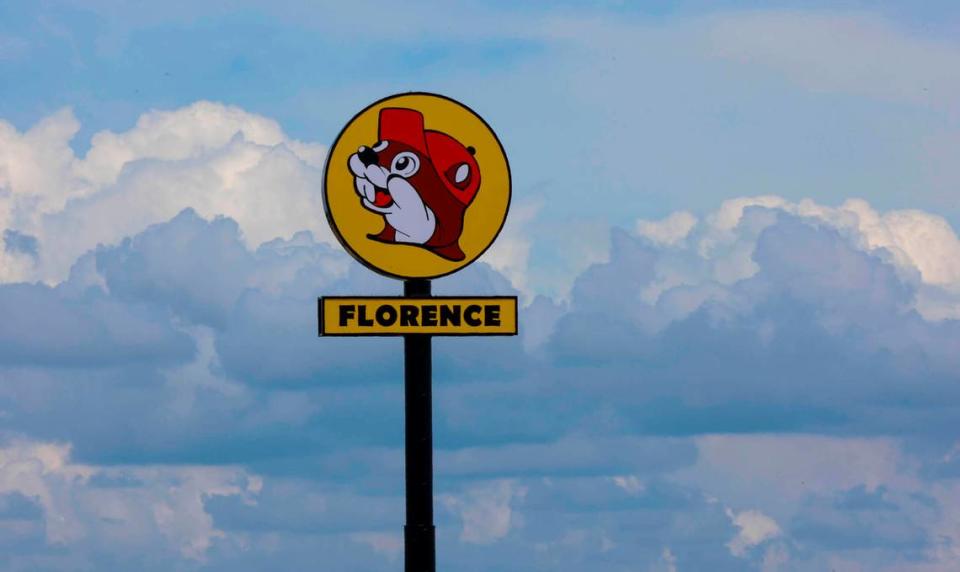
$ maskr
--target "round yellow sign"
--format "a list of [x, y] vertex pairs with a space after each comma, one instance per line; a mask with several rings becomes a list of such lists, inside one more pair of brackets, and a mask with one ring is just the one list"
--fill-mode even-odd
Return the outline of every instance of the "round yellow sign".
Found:
[[328, 155], [324, 176], [324, 201], [327, 218], [337, 239], [357, 260], [376, 271], [395, 278], [435, 278], [455, 272], [477, 259], [495, 240], [505, 221], [511, 197], [510, 166], [497, 136], [485, 121], [465, 105], [443, 96], [426, 93], [408, 93], [383, 98], [361, 111], [342, 129]]

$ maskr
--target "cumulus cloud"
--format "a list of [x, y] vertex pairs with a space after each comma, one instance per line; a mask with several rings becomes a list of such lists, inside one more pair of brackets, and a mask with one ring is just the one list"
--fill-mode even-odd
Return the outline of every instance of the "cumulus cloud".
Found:
[[482, 260], [510, 279], [513, 287], [527, 294], [531, 294], [529, 280], [529, 262], [532, 240], [525, 228], [536, 216], [543, 205], [537, 202], [514, 204], [508, 214], [508, 218], [501, 233], [488, 251], [483, 255]]
[[742, 557], [751, 549], [781, 535], [782, 531], [775, 521], [761, 512], [753, 510], [734, 512], [728, 509], [727, 515], [740, 532], [726, 545], [734, 556]]
[[[851, 199], [836, 207], [825, 206], [809, 200], [794, 202], [775, 196], [758, 196], [727, 200], [703, 221], [684, 228], [683, 237], [691, 236], [689, 242], [659, 263], [657, 280], [643, 292], [648, 300], [658, 300], [662, 293], [677, 286], [689, 286], [712, 282], [730, 284], [752, 276], [760, 269], [754, 256], [757, 240], [765, 229], [776, 224], [776, 217], [765, 213], [789, 213], [812, 226], [836, 230], [854, 249], [877, 255], [897, 269], [901, 281], [918, 288], [914, 306], [928, 318], [939, 319], [953, 316], [960, 307], [956, 298], [950, 304], [952, 294], [960, 291], [960, 274], [957, 261], [960, 257], [960, 239], [943, 217], [917, 210], [895, 210], [880, 214], [863, 199]], [[663, 239], [644, 225], [659, 225], [649, 228], [659, 228], [675, 224], [678, 216], [685, 220], [688, 213], [678, 212], [661, 221], [638, 221], [637, 233], [658, 246], [664, 244]]]
[[77, 256], [99, 244], [111, 244], [171, 217], [189, 206], [204, 216], [227, 215], [240, 222], [249, 246], [309, 229], [319, 236], [329, 236], [324, 220], [319, 190], [324, 147], [289, 139], [274, 121], [231, 106], [202, 101], [173, 111], [152, 111], [141, 116], [134, 127], [124, 132], [103, 131], [94, 135], [88, 152], [80, 158], [69, 145], [81, 126], [69, 108], [45, 118], [23, 133], [0, 120], [0, 227], [36, 238], [41, 250], [33, 262], [6, 252], [0, 262], [3, 280], [61, 280]]
[[[204, 507], [205, 499], [218, 496], [236, 496], [252, 499], [257, 493], [258, 479], [240, 468], [194, 466], [190, 467], [102, 466], [78, 464], [71, 460], [69, 445], [15, 439], [0, 448], [0, 495], [15, 495], [38, 508], [37, 512], [25, 511], [22, 515], [41, 519], [44, 543], [49, 553], [66, 550], [70, 557], [58, 569], [77, 569], [91, 565], [99, 553], [108, 552], [120, 560], [155, 568], [147, 559], [164, 555], [201, 561], [212, 544], [224, 535], [215, 525]], [[31, 555], [14, 549], [0, 558], [10, 570], [30, 566]], [[43, 562], [42, 554], [35, 563]]]
[[643, 483], [634, 475], [627, 475], [625, 476], [619, 476], [613, 477], [613, 480], [616, 485], [632, 495], [637, 495], [644, 491], [645, 487]]
[[[918, 210], [895, 210], [880, 214], [862, 199], [850, 199], [834, 209], [808, 201], [793, 203], [782, 201], [778, 208], [819, 223], [828, 225], [847, 235], [861, 250], [878, 253], [892, 262], [906, 282], [916, 282], [918, 274], [921, 287], [915, 305], [927, 318], [937, 319], [957, 316], [957, 305], [935, 305], [925, 298], [941, 288], [947, 296], [960, 292], [960, 241], [955, 232], [943, 217]], [[747, 199], [750, 205], [765, 203]]]
[[[897, 432], [923, 415], [931, 432], [949, 423], [950, 413], [929, 408], [954, 381], [956, 327], [951, 320], [930, 321], [913, 308], [924, 279], [909, 261], [865, 241], [857, 225], [836, 213], [765, 198], [763, 207], [744, 199], [702, 218], [678, 241], [668, 243], [618, 230], [612, 235], [610, 258], [579, 276], [569, 306], [542, 299], [524, 310], [524, 319], [539, 322], [533, 341], [503, 340], [483, 351], [462, 341], [437, 342], [438, 484], [464, 559], [474, 545], [503, 544], [502, 559], [535, 570], [534, 554], [551, 553], [550, 563], [574, 569], [602, 554], [620, 558], [630, 553], [649, 566], [701, 566], [733, 570], [741, 558], [772, 571], [798, 559], [789, 542], [823, 543], [844, 507], [869, 502], [850, 493], [877, 494], [913, 516], [909, 526], [893, 529], [883, 516], [840, 525], [909, 543], [931, 562], [953, 562], [948, 546], [929, 539], [952, 534], [948, 521], [907, 498], [923, 489], [916, 462], [893, 440], [797, 436], [708, 436], [725, 430]], [[0, 290], [12, 316], [18, 308], [53, 307], [106, 325], [53, 326], [65, 341], [36, 338], [35, 360], [8, 363], [0, 404], [13, 426], [54, 439], [71, 439], [87, 460], [76, 464], [104, 475], [103, 461], [121, 462], [148, 485], [167, 482], [152, 464], [214, 457], [231, 476], [233, 462], [247, 462], [265, 476], [255, 495], [225, 486], [226, 494], [204, 493], [190, 523], [180, 522], [170, 501], [151, 513], [156, 533], [183, 558], [214, 557], [219, 566], [236, 561], [243, 545], [265, 551], [278, 530], [320, 535], [318, 542], [369, 550], [364, 558], [394, 559], [402, 467], [398, 345], [386, 340], [345, 344], [315, 337], [315, 296], [324, 293], [393, 293], [397, 286], [364, 270], [307, 231], [250, 248], [237, 221], [185, 211], [111, 246], [102, 246], [81, 257], [58, 286], [11, 284]], [[97, 328], [118, 333], [95, 343], [111, 349], [82, 373], [47, 368], [56, 355]], [[438, 293], [511, 293], [510, 280], [486, 265], [437, 283]], [[185, 352], [125, 366], [121, 356], [138, 354], [133, 342], [156, 339], [132, 334], [151, 325], [184, 342]], [[657, 525], [662, 533], [640, 548], [617, 529]], [[20, 486], [4, 501], [13, 513], [31, 514], [31, 491]], [[692, 558], [689, 518], [701, 522], [695, 530], [715, 549]], [[885, 417], [875, 416], [908, 388], [920, 400]], [[935, 505], [954, 506], [954, 486], [944, 484], [930, 497]], [[322, 483], [282, 484], [291, 475], [321, 475]], [[607, 515], [594, 532], [580, 519], [598, 510]], [[40, 528], [19, 524], [23, 538], [40, 542]], [[123, 407], [88, 422], [105, 400]], [[17, 294], [20, 288], [45, 298], [35, 304]], [[285, 550], [304, 550], [282, 534]], [[118, 433], [132, 413], [138, 426]], [[357, 418], [375, 419], [359, 431]], [[847, 545], [823, 545], [845, 554]], [[141, 385], [124, 388], [130, 375]]]
[[[932, 217], [911, 213], [888, 213], [881, 218], [861, 202], [852, 202], [834, 210], [811, 202], [796, 204], [772, 197], [755, 200], [743, 199], [729, 202], [691, 231], [684, 246], [666, 248], [643, 237], [634, 237], [622, 231], [613, 231], [610, 262], [593, 266], [576, 279], [570, 312], [559, 321], [553, 341], [557, 355], [595, 360], [619, 357], [638, 359], [697, 322], [697, 337], [709, 331], [727, 331], [750, 336], [765, 354], [787, 337], [821, 331], [839, 344], [853, 343], [846, 355], [886, 351], [903, 358], [920, 352], [934, 359], [930, 364], [945, 373], [955, 364], [957, 322], [923, 314], [926, 293], [937, 286], [924, 276], [938, 275], [949, 262], [946, 256], [922, 270], [904, 253], [912, 249], [908, 241], [884, 242], [878, 227], [903, 229], [902, 220], [909, 219], [922, 228], [941, 227]], [[952, 231], [929, 243], [928, 250], [949, 249], [956, 238]], [[577, 336], [576, 331], [596, 331], [602, 320], [608, 335]], [[813, 310], [791, 319], [786, 316], [802, 308]], [[801, 334], [804, 322], [814, 329]], [[949, 299], [943, 288], [940, 303]], [[814, 342], [805, 349], [813, 352]]]
[[[839, 420], [815, 408], [835, 406], [844, 386], [828, 376], [830, 401], [807, 397], [812, 379], [834, 371], [803, 353], [837, 346], [853, 331], [865, 330], [844, 353], [883, 351], [910, 355], [895, 332], [909, 326], [911, 336], [941, 334], [941, 344], [953, 343], [948, 320], [938, 325], [910, 313], [915, 288], [894, 257], [882, 256], [842, 229], [780, 209], [746, 206], [719, 230], [694, 228], [683, 241], [666, 246], [620, 230], [614, 235], [609, 261], [582, 274], [570, 304], [528, 314], [530, 320], [546, 315], [540, 344], [503, 346], [501, 350], [519, 352], [509, 372], [475, 360], [476, 349], [457, 344], [441, 348], [451, 357], [438, 370], [438, 435], [443, 436], [437, 462], [442, 498], [463, 549], [493, 543], [505, 546], [501, 557], [525, 569], [537, 569], [524, 546], [535, 546], [572, 570], [602, 554], [622, 558], [634, 543], [618, 529], [655, 525], [664, 531], [634, 555], [651, 566], [704, 566], [735, 570], [740, 557], [772, 571], [797, 558], [779, 541], [821, 539], [835, 515], [832, 500], [862, 485], [867, 495], [887, 486], [921, 533], [892, 532], [883, 538], [913, 538], [931, 561], [951, 562], [947, 548], [928, 542], [929, 534], [946, 534], [948, 522], [903, 499], [923, 486], [897, 443], [881, 440], [834, 440], [824, 437], [685, 437], [735, 427], [835, 427]], [[113, 246], [103, 246], [82, 257], [58, 287], [34, 285], [62, 304], [110, 303], [122, 312], [140, 311], [188, 340], [193, 352], [140, 370], [149, 404], [126, 401], [124, 416], [100, 415], [101, 429], [83, 428], [97, 400], [129, 374], [104, 361], [85, 375], [83, 390], [65, 392], [61, 403], [46, 397], [31, 426], [25, 421], [39, 394], [8, 386], [0, 396], [7, 419], [58, 438], [73, 435], [82, 451], [149, 465], [151, 459], [185, 460], [214, 451], [224, 461], [246, 461], [265, 470], [255, 498], [240, 485], [223, 495], [207, 494], [190, 525], [175, 518], [175, 508], [152, 511], [157, 533], [184, 559], [205, 555], [226, 567], [245, 545], [264, 555], [269, 536], [283, 530], [349, 540], [341, 546], [367, 547], [371, 558], [396, 559], [396, 537], [389, 525], [400, 520], [398, 491], [381, 498], [370, 490], [394, 490], [401, 484], [402, 465], [397, 436], [403, 395], [384, 382], [395, 378], [397, 345], [332, 345], [315, 337], [314, 302], [317, 293], [388, 293], [395, 285], [358, 268], [341, 253], [303, 233], [249, 248], [236, 221], [223, 218], [208, 220], [189, 210]], [[748, 255], [754, 269], [732, 283], [710, 278], [714, 265], [688, 266], [685, 280], [650, 299], [642, 289], [678, 259], [697, 260], [705, 236], [717, 257]], [[469, 273], [438, 285], [438, 292], [509, 292], [509, 280], [488, 267], [476, 266]], [[7, 370], [8, 379], [65, 389], [77, 376], [46, 371], [41, 360]], [[697, 284], [694, 278], [712, 282], [710, 293], [682, 311], [660, 303]], [[693, 518], [716, 551], [694, 558], [685, 539], [690, 527]], [[593, 531], [565, 511], [605, 511], [602, 528]], [[283, 485], [284, 474], [322, 474], [323, 484]], [[140, 411], [138, 429], [107, 438], [131, 411]], [[879, 381], [894, 390], [912, 375], [909, 370], [892, 371]], [[936, 362], [953, 363], [931, 340], [921, 346]], [[811, 364], [785, 378], [778, 368], [794, 359]], [[474, 363], [490, 376], [462, 377], [457, 369]], [[933, 502], [950, 506], [953, 488], [944, 485]], [[136, 473], [146, 483], [164, 483], [163, 472]], [[667, 438], [636, 438], [637, 431], [681, 435]], [[862, 399], [862, 385], [849, 382], [849, 395]], [[358, 433], [356, 418], [378, 417]], [[299, 553], [291, 538], [282, 535], [284, 548]], [[182, 537], [168, 537], [163, 526], [182, 531]], [[26, 501], [12, 496], [6, 502], [15, 509]], [[40, 530], [20, 526], [26, 539]], [[31, 492], [22, 487], [13, 492], [29, 500]], [[827, 335], [829, 345], [808, 344]], [[707, 368], [688, 369], [708, 357]], [[352, 486], [329, 484], [348, 477]]]
[[[734, 199], [705, 214], [684, 211], [610, 232], [609, 250], [576, 276], [566, 302], [535, 296], [522, 308], [521, 339], [435, 340], [437, 476], [441, 538], [459, 569], [547, 570], [628, 569], [823, 569], [834, 563], [866, 562], [878, 570], [894, 561], [886, 544], [935, 569], [955, 566], [957, 490], [950, 450], [956, 417], [960, 292], [957, 235], [941, 216], [915, 210], [880, 211], [855, 199], [836, 207], [763, 195]], [[0, 296], [0, 424], [29, 438], [1, 449], [0, 487], [0, 524], [32, 558], [48, 558], [54, 545], [70, 558], [127, 563], [139, 547], [153, 546], [188, 563], [206, 558], [209, 569], [262, 569], [281, 550], [292, 562], [313, 563], [319, 546], [335, 560], [373, 569], [397, 558], [402, 514], [402, 396], [399, 340], [317, 339], [314, 301], [321, 294], [398, 294], [400, 285], [364, 270], [326, 240], [316, 201], [322, 148], [292, 141], [271, 121], [222, 105], [200, 103], [176, 111], [147, 113], [131, 131], [98, 134], [82, 158], [68, 147], [77, 122], [68, 111], [56, 114], [23, 133], [1, 125], [0, 213], [6, 213]], [[434, 287], [441, 294], [533, 294], [537, 235], [525, 227], [505, 230], [505, 248]], [[534, 228], [539, 205], [519, 209]]]
[[636, 224], [636, 233], [659, 244], [672, 245], [684, 239], [697, 223], [697, 218], [691, 213], [684, 211], [680, 211], [671, 214], [661, 221], [638, 220]]
[[512, 503], [522, 501], [526, 493], [526, 489], [509, 480], [501, 480], [472, 487], [461, 495], [448, 495], [442, 499], [445, 507], [459, 515], [463, 523], [460, 538], [463, 542], [477, 544], [490, 544], [504, 537], [522, 521], [516, 513]]

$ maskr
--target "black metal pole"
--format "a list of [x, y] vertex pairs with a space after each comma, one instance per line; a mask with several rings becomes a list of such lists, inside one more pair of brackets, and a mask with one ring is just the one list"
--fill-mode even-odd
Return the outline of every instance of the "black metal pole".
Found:
[[[406, 524], [404, 528], [405, 554], [405, 572], [436, 572], [435, 529], [433, 519], [433, 454], [432, 431], [432, 357], [431, 336], [423, 334], [404, 335], [405, 411], [406, 462], [405, 467], [406, 489]], [[431, 284], [429, 280], [405, 280], [404, 285], [404, 296], [408, 298], [426, 298], [431, 296]]]

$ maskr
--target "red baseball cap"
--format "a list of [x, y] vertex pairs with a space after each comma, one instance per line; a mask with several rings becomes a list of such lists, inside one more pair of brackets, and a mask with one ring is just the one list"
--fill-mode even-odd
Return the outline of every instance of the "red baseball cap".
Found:
[[425, 129], [423, 113], [415, 110], [404, 108], [383, 108], [379, 114], [379, 141], [396, 141], [410, 146], [429, 159], [448, 191], [462, 204], [469, 205], [478, 191], [480, 183], [480, 173], [478, 164], [474, 156], [475, 149], [467, 147], [454, 138], [443, 132]]

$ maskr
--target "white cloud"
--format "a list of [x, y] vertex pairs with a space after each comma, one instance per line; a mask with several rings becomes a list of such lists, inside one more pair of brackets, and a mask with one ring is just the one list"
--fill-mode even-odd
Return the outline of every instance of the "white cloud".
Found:
[[[313, 186], [320, 149], [299, 149], [273, 123], [214, 103], [151, 116], [131, 131], [97, 138], [85, 159], [75, 158], [66, 143], [77, 126], [69, 113], [55, 116], [25, 135], [13, 132], [8, 146], [14, 159], [2, 174], [5, 185], [19, 189], [10, 199], [6, 216], [41, 239], [42, 248], [62, 252], [62, 261], [46, 258], [42, 270], [55, 277], [62, 262], [96, 242], [115, 240], [156, 220], [166, 220], [182, 205], [196, 207], [206, 217], [225, 211], [239, 220], [249, 245], [314, 224], [326, 226], [298, 208], [320, 189]], [[943, 218], [919, 211], [878, 212], [861, 200], [830, 208], [810, 201], [792, 202], [777, 196], [736, 198], [700, 220], [683, 210], [661, 221], [638, 221], [636, 231], [651, 240], [655, 284], [641, 294], [667, 321], [683, 317], [707, 301], [730, 294], [727, 286], [757, 272], [752, 258], [758, 235], [776, 221], [776, 210], [806, 218], [811, 224], [839, 230], [856, 247], [886, 257], [903, 272], [905, 279], [950, 293], [958, 283], [958, 238]], [[153, 546], [152, 539], [162, 537], [165, 547], [191, 558], [201, 558], [221, 535], [204, 508], [203, 499], [212, 495], [253, 497], [263, 485], [234, 467], [90, 467], [70, 463], [69, 450], [58, 445], [31, 445], [16, 453], [15, 446], [3, 451], [18, 470], [3, 473], [5, 489], [41, 499], [50, 543], [75, 543], [81, 537], [92, 538], [95, 545]], [[698, 440], [700, 459], [696, 468], [681, 477], [732, 506], [761, 506], [763, 511], [730, 513], [739, 530], [728, 549], [745, 554], [763, 543], [766, 549], [762, 556], [767, 570], [782, 566], [787, 555], [779, 543], [780, 526], [808, 493], [830, 493], [865, 484], [869, 491], [885, 485], [918, 492], [921, 488], [898, 444], [890, 440], [838, 439], [817, 436], [709, 436]], [[603, 457], [595, 451], [623, 449], [630, 439], [566, 441], [553, 451], [536, 445], [503, 445], [486, 451], [468, 448], [445, 452], [452, 473], [502, 475], [504, 470], [533, 467], [557, 472], [571, 467], [596, 467]], [[508, 538], [521, 522], [515, 504], [523, 499], [527, 490], [513, 481], [494, 481], [442, 499], [446, 507], [461, 519], [463, 543], [488, 544]], [[280, 295], [297, 278], [319, 285], [318, 277], [343, 276], [344, 262], [309, 253], [313, 242], [306, 233], [278, 242], [254, 255], [264, 261], [243, 285]], [[200, 353], [194, 363], [167, 372], [163, 379], [178, 392], [169, 411], [187, 417], [198, 402], [197, 393], [236, 397], [241, 387], [212, 373], [221, 367], [213, 337], [218, 334], [207, 327], [192, 331]], [[491, 261], [520, 285], [527, 284], [532, 234], [505, 234], [504, 250], [491, 252]], [[317, 409], [299, 396], [271, 392], [261, 415], [249, 423], [307, 420]], [[396, 554], [397, 536], [362, 532], [352, 538], [388, 556]], [[130, 478], [138, 483], [127, 490], [88, 486], [92, 480]], [[636, 496], [645, 489], [637, 476], [620, 476], [612, 480], [620, 488]], [[281, 188], [277, 203], [295, 208], [271, 212], [262, 189]], [[9, 275], [29, 276], [29, 259], [0, 259], [11, 263]], [[938, 536], [953, 539], [958, 534], [946, 516], [938, 525]], [[957, 557], [947, 544], [938, 545], [938, 558], [948, 563]], [[677, 558], [666, 548], [659, 563], [676, 571]], [[945, 488], [936, 493], [943, 506], [952, 506], [954, 490]], [[956, 301], [948, 296], [936, 299], [941, 312], [949, 313]], [[174, 298], [183, 302], [184, 282], [173, 284]], [[265, 311], [279, 324], [290, 324], [287, 316]], [[647, 259], [626, 259], [619, 272]], [[232, 307], [234, 298], [212, 294]], [[533, 218], [536, 208], [515, 213]], [[620, 466], [611, 471], [635, 471], [635, 466]], [[191, 121], [206, 127], [191, 132]], [[918, 301], [918, 306], [929, 317], [931, 310]], [[637, 455], [648, 466], [649, 457]]]
[[459, 515], [463, 524], [460, 536], [461, 541], [474, 544], [490, 544], [507, 536], [513, 528], [519, 524], [518, 516], [512, 506], [514, 501], [523, 499], [527, 489], [510, 480], [499, 480], [471, 487], [463, 495], [446, 495], [441, 499], [447, 509]]
[[[321, 147], [289, 140], [275, 121], [246, 112], [239, 108], [206, 101], [199, 101], [189, 106], [172, 111], [150, 111], [140, 116], [134, 128], [121, 134], [103, 130], [93, 136], [91, 148], [83, 159], [76, 162], [75, 171], [78, 176], [99, 185], [115, 182], [125, 166], [137, 160], [154, 159], [165, 161], [176, 161], [203, 156], [210, 151], [221, 148], [237, 136], [247, 142], [268, 147], [286, 144], [293, 149], [297, 156], [313, 166], [321, 167], [324, 154]], [[236, 169], [224, 169], [223, 174], [231, 178], [236, 175]], [[243, 156], [234, 160], [243, 164]], [[232, 184], [236, 180], [228, 178], [227, 183]]]
[[960, 291], [960, 240], [944, 217], [917, 210], [894, 210], [881, 215], [872, 209], [865, 201], [853, 200], [846, 203], [840, 208], [858, 214], [857, 226], [869, 248], [885, 248], [891, 251], [901, 265], [916, 268], [925, 283], [953, 288]]
[[[89, 184], [80, 177], [73, 177], [70, 172], [76, 159], [69, 143], [81, 126], [69, 108], [65, 108], [41, 120], [24, 133], [20, 133], [9, 123], [0, 120], [0, 187], [12, 195], [13, 200], [7, 199], [4, 205], [7, 216], [18, 214], [25, 217], [35, 212], [47, 212], [61, 208], [68, 198], [91, 192]], [[20, 208], [24, 212], [10, 212]]]
[[93, 473], [91, 468], [79, 466], [72, 466], [68, 464], [69, 447], [56, 444], [20, 442], [0, 449], [0, 492], [7, 493], [15, 492], [37, 501], [43, 507], [47, 541], [56, 544], [67, 543], [82, 538], [84, 531], [75, 513], [75, 508], [69, 501], [69, 492], [64, 490], [64, 484], [68, 487], [72, 482], [87, 480]]
[[[926, 481], [919, 462], [901, 442], [889, 439], [868, 439], [802, 435], [712, 435], [695, 438], [700, 453], [695, 466], [675, 473], [677, 481], [697, 487], [710, 501], [733, 506], [763, 507], [744, 511], [727, 508], [725, 513], [738, 532], [726, 545], [732, 555], [753, 561], [765, 572], [788, 569], [820, 569], [946, 572], [958, 568], [960, 532], [955, 515], [960, 508], [960, 487], [954, 479]], [[895, 547], [885, 548], [882, 543], [867, 549], [859, 544], [836, 543], [830, 536], [840, 533], [874, 538], [888, 533], [895, 542], [905, 530], [908, 538], [924, 538], [915, 545], [925, 558], [906, 558]], [[884, 501], [875, 507], [836, 504], [852, 492]], [[816, 554], [804, 556], [800, 565], [799, 554], [790, 554], [796, 532], [803, 532], [807, 550], [817, 545]], [[809, 526], [809, 514], [824, 526], [812, 532]]]
[[[941, 515], [916, 499], [919, 495], [926, 496], [932, 490], [918, 476], [918, 466], [897, 441], [886, 439], [869, 439], [780, 434], [776, 435], [713, 435], [696, 438], [699, 454], [696, 466], [677, 472], [678, 481], [698, 487], [707, 497], [730, 506], [751, 506], [763, 508], [739, 511], [726, 509], [727, 516], [738, 530], [726, 546], [734, 556], [758, 561], [762, 571], [784, 570], [790, 560], [790, 525], [784, 531], [779, 522], [793, 523], [812, 499], [834, 499], [848, 491], [860, 489], [868, 493], [887, 491], [902, 503], [898, 508], [905, 522], [921, 524], [932, 539], [946, 537]], [[957, 564], [956, 555], [931, 555], [935, 560]], [[761, 552], [752, 549], [766, 544]], [[828, 553], [817, 557], [829, 558]]]
[[636, 475], [626, 475], [624, 476], [616, 476], [612, 477], [613, 482], [619, 487], [629, 494], [635, 496], [643, 492], [646, 488], [643, 482]]
[[739, 557], [744, 557], [750, 549], [782, 534], [780, 527], [773, 519], [756, 510], [749, 510], [738, 512], [727, 509], [726, 514], [734, 525], [739, 529], [737, 534], [727, 545], [732, 555]]
[[[943, 217], [919, 210], [895, 210], [879, 212], [862, 199], [850, 199], [837, 206], [827, 206], [807, 199], [796, 202], [773, 195], [728, 199], [698, 220], [682, 210], [660, 221], [637, 221], [635, 232], [642, 240], [629, 247], [623, 240], [615, 240], [610, 252], [617, 253], [616, 269], [601, 270], [596, 266], [576, 276], [573, 291], [581, 293], [579, 310], [618, 300], [621, 315], [628, 316], [645, 331], [655, 332], [710, 303], [741, 313], [751, 307], [752, 298], [737, 295], [735, 286], [761, 270], [755, 258], [758, 242], [767, 230], [779, 223], [781, 213], [799, 218], [804, 225], [834, 231], [842, 244], [893, 266], [906, 294], [898, 311], [916, 310], [928, 321], [960, 318], [960, 239]], [[838, 271], [837, 280], [855, 279], [852, 273]], [[611, 281], [624, 281], [618, 288], [611, 285]]]
[[662, 245], [672, 245], [684, 240], [697, 223], [697, 218], [692, 214], [686, 211], [678, 211], [659, 221], [638, 220], [636, 224], [636, 233]]
[[153, 111], [143, 114], [133, 128], [122, 133], [97, 132], [85, 157], [77, 157], [68, 144], [81, 126], [68, 108], [49, 116], [23, 134], [0, 120], [0, 191], [0, 227], [14, 229], [39, 238], [41, 250], [37, 266], [9, 254], [0, 255], [0, 280], [61, 280], [77, 256], [101, 243], [110, 244], [191, 207], [207, 218], [223, 214], [240, 222], [249, 247], [306, 229], [321, 237], [330, 237], [322, 208], [320, 171], [325, 153], [324, 147], [287, 138], [276, 122], [231, 106], [202, 101], [171, 111]]
[[[944, 217], [918, 210], [893, 210], [880, 213], [863, 199], [849, 199], [837, 207], [825, 206], [810, 200], [795, 202], [776, 196], [739, 197], [724, 201], [719, 208], [683, 232], [683, 240], [670, 241], [656, 238], [663, 226], [650, 226], [649, 221], [637, 221], [637, 232], [659, 244], [675, 247], [659, 254], [656, 266], [656, 279], [644, 287], [642, 298], [648, 303], [654, 304], [668, 292], [672, 295], [663, 301], [678, 313], [672, 318], [685, 316], [706, 301], [726, 294], [717, 284], [729, 285], [754, 275], [759, 268], [752, 258], [757, 239], [762, 231], [776, 222], [776, 217], [754, 213], [751, 217], [744, 214], [752, 207], [761, 207], [802, 217], [810, 223], [836, 229], [855, 247], [863, 251], [876, 254], [894, 264], [904, 281], [918, 285], [914, 306], [926, 319], [960, 318], [960, 240]], [[680, 211], [661, 221], [690, 221], [685, 211]]]
[[503, 229], [500, 235], [490, 248], [481, 258], [499, 272], [509, 278], [513, 287], [527, 295], [531, 295], [529, 280], [529, 261], [532, 242], [529, 231], [529, 226], [542, 207], [542, 203], [534, 201], [512, 205]]
[[[215, 528], [211, 516], [205, 511], [204, 500], [212, 496], [249, 496], [258, 493], [260, 481], [243, 470], [229, 467], [181, 466], [98, 466], [75, 464], [70, 460], [70, 445], [20, 440], [0, 448], [0, 493], [18, 493], [36, 502], [42, 509], [47, 544], [66, 546], [81, 553], [88, 549], [107, 549], [113, 553], [147, 551], [165, 548], [180, 556], [201, 561], [215, 539], [225, 535]], [[164, 545], [157, 546], [157, 537], [165, 539]]]

